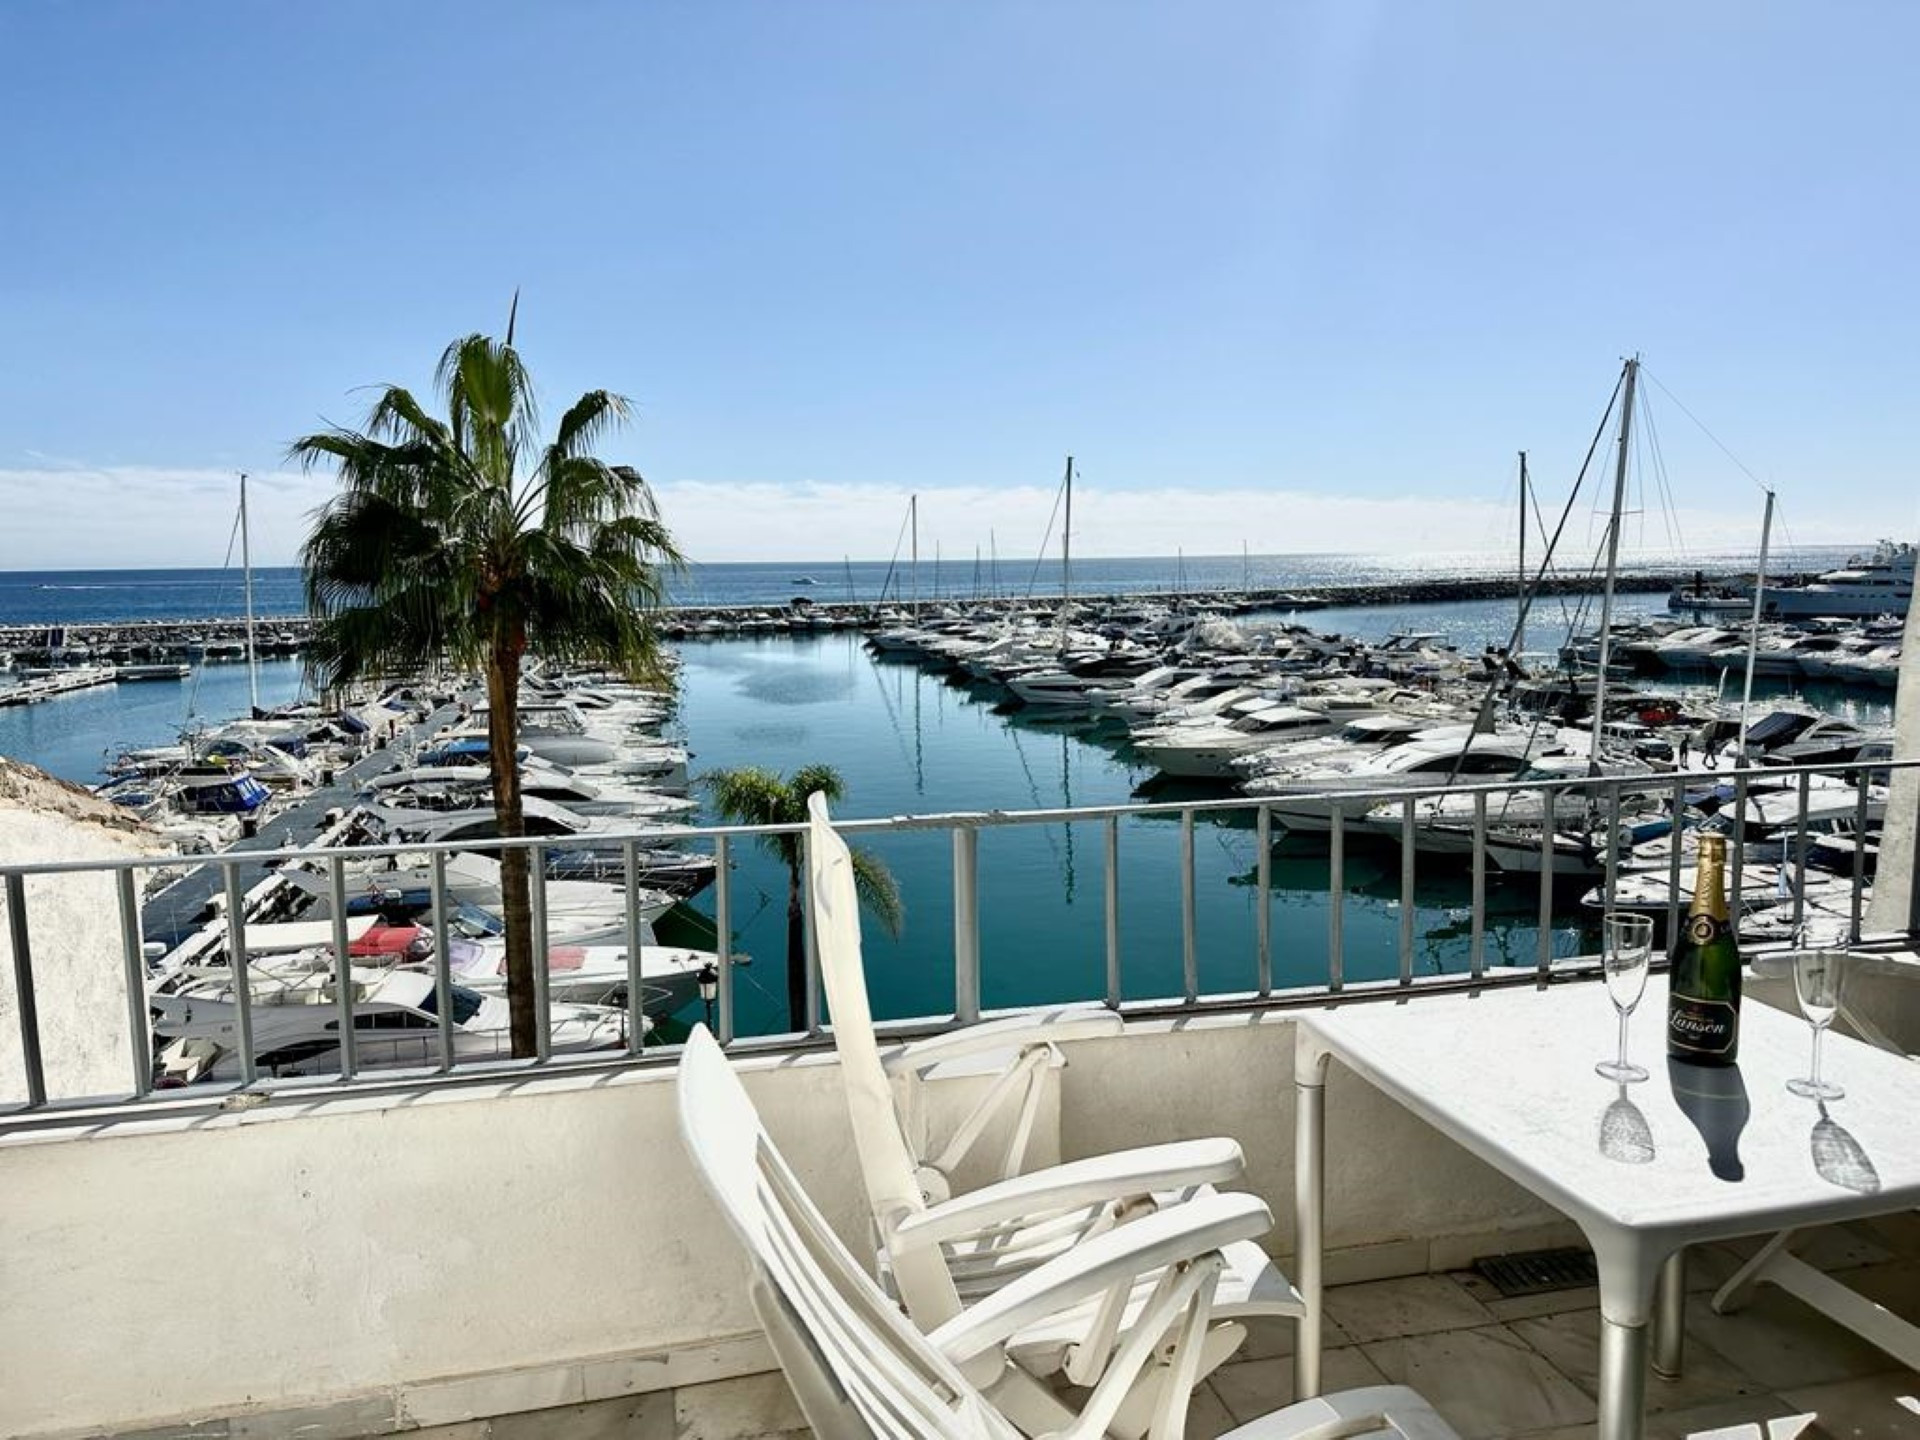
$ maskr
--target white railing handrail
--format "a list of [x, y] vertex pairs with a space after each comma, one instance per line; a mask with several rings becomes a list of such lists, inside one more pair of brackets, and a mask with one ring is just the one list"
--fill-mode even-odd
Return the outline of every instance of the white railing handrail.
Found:
[[[1175, 1013], [1237, 1005], [1283, 1005], [1347, 994], [1423, 991], [1433, 985], [1500, 983], [1486, 963], [1485, 906], [1492, 796], [1540, 794], [1542, 815], [1525, 827], [1540, 830], [1539, 939], [1535, 966], [1514, 971], [1512, 979], [1538, 981], [1556, 973], [1552, 929], [1556, 802], [1571, 793], [1597, 797], [1612, 809], [1605, 835], [1617, 833], [1621, 795], [1634, 791], [1658, 794], [1679, 815], [1685, 795], [1703, 785], [1730, 785], [1736, 814], [1755, 783], [1786, 784], [1798, 790], [1797, 821], [1783, 827], [1804, 871], [1809, 846], [1808, 803], [1814, 776], [1881, 774], [1920, 767], [1914, 759], [1317, 791], [1201, 800], [889, 816], [835, 821], [848, 834], [947, 831], [952, 839], [954, 1012], [907, 1023], [921, 1030], [977, 1021], [982, 1011], [977, 844], [983, 828], [1092, 823], [1104, 829], [1106, 974], [1103, 994], [1076, 997], [1131, 1013]], [[805, 834], [805, 825], [648, 826], [591, 835], [229, 851], [215, 856], [144, 856], [2, 865], [29, 1115], [87, 1102], [48, 1101], [36, 1003], [26, 881], [34, 877], [104, 873], [115, 881], [131, 1043], [131, 1100], [145, 1103], [154, 1093], [147, 1006], [150, 978], [136, 878], [144, 870], [219, 871], [205, 898], [225, 897], [213, 919], [166, 956], [167, 967], [224, 952], [240, 969], [232, 989], [241, 1088], [284, 1085], [261, 1076], [255, 1053], [247, 928], [274, 881], [242, 887], [242, 871], [313, 865], [327, 877], [333, 932], [340, 1075], [321, 1082], [305, 1076], [296, 1086], [390, 1083], [395, 1078], [357, 1070], [352, 964], [347, 936], [347, 863], [402, 854], [427, 856], [433, 916], [448, 914], [447, 856], [461, 850], [531, 850], [534, 953], [547, 953], [545, 851], [613, 847], [624, 888], [627, 1000], [624, 1054], [593, 1052], [554, 1060], [545, 1050], [531, 1060], [460, 1062], [459, 1073], [495, 1076], [552, 1065], [593, 1067], [642, 1060], [678, 1047], [649, 1046], [643, 1012], [640, 846], [665, 841], [710, 843], [715, 861], [716, 990], [712, 1025], [724, 1043], [734, 1043], [731, 845], [752, 839]], [[1178, 903], [1181, 917], [1181, 992], [1145, 1002], [1127, 998], [1121, 972], [1119, 869], [1121, 821], [1164, 817], [1180, 824]], [[1257, 840], [1256, 981], [1253, 989], [1212, 996], [1201, 989], [1195, 825], [1201, 815], [1253, 813]], [[1276, 987], [1271, 952], [1271, 846], [1274, 805], [1299, 800], [1324, 801], [1331, 813], [1325, 983]], [[1465, 974], [1425, 977], [1414, 974], [1416, 804], [1438, 794], [1472, 801], [1458, 828], [1471, 836], [1471, 933]], [[1400, 806], [1399, 973], [1381, 982], [1349, 983], [1343, 973], [1346, 822], [1387, 801]], [[439, 1052], [438, 1079], [456, 1071], [449, 937], [442, 922], [432, 927], [437, 1022], [419, 1034]], [[815, 1045], [823, 1034], [818, 969], [807, 917], [807, 1011], [803, 1031], [745, 1041], [755, 1049]], [[541, 1039], [549, 1035], [548, 967], [534, 966], [534, 1002]], [[1865, 851], [1855, 847], [1851, 893], [1853, 937], [1860, 939]], [[1668, 933], [1678, 924], [1681, 846], [1673, 845], [1669, 861]], [[1616, 844], [1587, 860], [1600, 867], [1610, 908], [1620, 868]], [[1734, 849], [1732, 889], [1738, 924], [1743, 851]], [[1861, 785], [1855, 803], [1856, 825], [1865, 828], [1869, 794]], [[1794, 888], [1794, 923], [1805, 905], [1804, 887]]]

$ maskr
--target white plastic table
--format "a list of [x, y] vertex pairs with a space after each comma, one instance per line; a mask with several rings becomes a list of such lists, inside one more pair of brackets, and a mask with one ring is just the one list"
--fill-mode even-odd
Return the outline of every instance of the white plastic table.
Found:
[[1355, 1002], [1302, 1015], [1296, 1037], [1296, 1213], [1299, 1241], [1298, 1284], [1306, 1304], [1296, 1361], [1300, 1395], [1319, 1394], [1324, 1230], [1325, 1083], [1329, 1058], [1337, 1060], [1507, 1176], [1565, 1213], [1581, 1227], [1597, 1258], [1602, 1319], [1598, 1434], [1607, 1440], [1643, 1434], [1649, 1323], [1660, 1278], [1663, 1327], [1679, 1320], [1678, 1257], [1687, 1245], [1913, 1208], [1920, 1197], [1920, 1064], [1831, 1033], [1826, 1037], [1822, 1076], [1845, 1086], [1846, 1096], [1823, 1106], [1788, 1093], [1785, 1081], [1808, 1072], [1811, 1028], [1802, 1020], [1749, 999], [1743, 1006], [1739, 1065], [1728, 1069], [1670, 1067], [1665, 1054], [1666, 977], [1653, 976], [1631, 1023], [1629, 1057], [1652, 1072], [1648, 1081], [1621, 1087], [1598, 1076], [1592, 1066], [1615, 1053], [1616, 1019], [1603, 987], [1592, 980]]

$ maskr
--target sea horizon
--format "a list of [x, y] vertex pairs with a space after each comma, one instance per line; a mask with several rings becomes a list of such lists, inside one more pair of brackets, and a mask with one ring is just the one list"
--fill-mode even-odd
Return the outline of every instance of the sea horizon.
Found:
[[[1058, 553], [1041, 557], [929, 556], [875, 560], [712, 561], [691, 563], [683, 574], [668, 577], [667, 604], [680, 607], [787, 606], [797, 599], [861, 603], [1059, 595], [1066, 578]], [[1187, 594], [1249, 589], [1298, 591], [1414, 578], [1437, 580], [1519, 573], [1518, 559], [1480, 550], [1397, 553], [1357, 551], [1211, 555], [1074, 556], [1071, 563], [1071, 588], [1081, 594]], [[150, 621], [196, 621], [237, 617], [245, 611], [245, 577], [238, 567], [100, 567], [0, 570], [0, 627]], [[1622, 556], [1619, 568], [1631, 574], [1751, 573], [1757, 551], [1715, 549], [1690, 553], [1647, 549]], [[254, 611], [262, 619], [286, 618], [307, 613], [298, 566], [259, 566], [253, 569]], [[1769, 575], [1782, 576], [1827, 569], [1873, 547], [1862, 545], [1789, 547], [1769, 555]], [[1555, 567], [1557, 576], [1600, 576], [1589, 559]]]

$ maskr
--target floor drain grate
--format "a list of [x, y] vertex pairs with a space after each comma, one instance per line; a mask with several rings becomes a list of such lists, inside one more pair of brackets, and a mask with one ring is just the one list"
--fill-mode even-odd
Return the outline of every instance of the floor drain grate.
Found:
[[1584, 1249], [1569, 1247], [1507, 1254], [1476, 1259], [1471, 1268], [1497, 1288], [1503, 1298], [1580, 1288], [1597, 1285], [1597, 1268], [1592, 1254]]

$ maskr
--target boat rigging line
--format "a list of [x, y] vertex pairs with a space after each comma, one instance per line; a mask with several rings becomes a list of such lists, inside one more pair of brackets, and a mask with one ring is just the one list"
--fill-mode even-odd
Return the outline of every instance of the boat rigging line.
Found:
[[1055, 522], [1059, 515], [1062, 501], [1071, 482], [1071, 458], [1069, 458], [1068, 475], [1056, 493], [1054, 505], [1047, 524], [1026, 592], [1028, 600], [1034, 596], [1041, 567], [1044, 563]]

